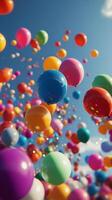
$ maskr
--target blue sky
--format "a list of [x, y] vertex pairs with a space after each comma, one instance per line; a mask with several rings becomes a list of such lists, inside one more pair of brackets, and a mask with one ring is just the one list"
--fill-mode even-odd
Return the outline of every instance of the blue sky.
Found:
[[[86, 122], [89, 129], [92, 137], [101, 137], [98, 133], [97, 128], [91, 120], [89, 116], [84, 110], [82, 104], [82, 100], [85, 93], [92, 85], [92, 81], [96, 75], [104, 73], [112, 75], [112, 27], [111, 10], [112, 0], [107, 1], [110, 2], [109, 7], [110, 10], [108, 12], [108, 7], [105, 0], [15, 0], [15, 9], [10, 15], [6, 16], [0, 16], [0, 32], [4, 34], [7, 39], [7, 47], [5, 51], [0, 54], [0, 68], [8, 66], [12, 67], [14, 71], [18, 70], [22, 70], [22, 76], [16, 80], [14, 86], [12, 82], [10, 87], [14, 88], [20, 82], [25, 79], [26, 69], [27, 63], [22, 63], [17, 59], [11, 59], [10, 55], [18, 51], [15, 48], [10, 46], [11, 39], [14, 39], [17, 29], [21, 27], [25, 27], [29, 29], [34, 37], [39, 30], [42, 29], [47, 31], [49, 35], [49, 42], [38, 54], [34, 55], [31, 52], [30, 46], [20, 52], [23, 56], [27, 57], [32, 57], [34, 62], [39, 62], [41, 67], [40, 67], [39, 71], [35, 71], [34, 79], [37, 80], [39, 74], [42, 69], [42, 62], [41, 58], [46, 57], [51, 55], [55, 55], [56, 49], [53, 44], [57, 40], [61, 40], [65, 30], [70, 28], [71, 32], [70, 39], [67, 43], [62, 43], [62, 47], [66, 49], [68, 53], [68, 57], [73, 57], [81, 61], [84, 57], [88, 59], [88, 64], [84, 65], [85, 74], [85, 78], [83, 82], [77, 89], [81, 91], [81, 99], [77, 101], [72, 98], [72, 92], [74, 91], [74, 88], [68, 88], [68, 96], [71, 96], [70, 104], [77, 106], [77, 115], [82, 118], [80, 120]], [[79, 32], [84, 32], [88, 37], [88, 44], [83, 48], [77, 47], [74, 43], [73, 36]], [[90, 50], [95, 48], [98, 49], [101, 55], [96, 59], [90, 58], [89, 54]], [[78, 121], [71, 126], [72, 130], [76, 131]], [[105, 17], [102, 13], [102, 8], [105, 15]], [[86, 73], [89, 73], [89, 77], [86, 76]]]

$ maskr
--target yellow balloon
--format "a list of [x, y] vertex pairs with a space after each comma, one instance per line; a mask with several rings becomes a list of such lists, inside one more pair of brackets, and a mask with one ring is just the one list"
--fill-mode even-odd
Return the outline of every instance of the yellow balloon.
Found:
[[61, 58], [65, 58], [67, 55], [67, 51], [65, 49], [62, 49], [58, 50], [56, 54], [57, 56], [57, 57]]
[[5, 49], [6, 45], [6, 40], [4, 36], [4, 34], [3, 36], [0, 32], [0, 52], [1, 52]]
[[46, 107], [40, 105], [38, 106], [33, 106], [30, 110], [29, 109], [26, 113], [25, 117], [26, 123], [29, 129], [33, 132], [40, 132], [45, 130], [48, 129], [51, 123], [51, 115], [49, 111]]
[[94, 49], [90, 51], [90, 56], [94, 58], [95, 58], [99, 56], [99, 51], [95, 49]]
[[50, 70], [59, 70], [61, 64], [61, 60], [58, 58], [54, 56], [49, 56], [51, 57], [48, 57], [44, 60], [43, 67], [45, 71]]
[[44, 136], [49, 138], [53, 136], [54, 131], [52, 127], [50, 127], [44, 131]]
[[56, 110], [57, 104], [48, 104], [44, 102], [40, 105], [42, 105], [46, 107], [47, 108], [52, 115]]
[[16, 46], [17, 45], [17, 41], [16, 40], [12, 40], [11, 43], [12, 46]]

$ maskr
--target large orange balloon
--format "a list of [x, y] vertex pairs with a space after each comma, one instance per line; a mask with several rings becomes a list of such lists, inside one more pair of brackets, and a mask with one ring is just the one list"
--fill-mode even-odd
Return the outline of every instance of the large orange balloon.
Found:
[[9, 14], [13, 11], [14, 5], [14, 1], [12, 0], [0, 0], [0, 15], [5, 15]]
[[12, 69], [8, 68], [2, 68], [4, 69], [0, 69], [0, 82], [4, 83], [10, 81], [10, 80], [12, 77]]
[[67, 200], [69, 195], [70, 195], [71, 191], [68, 185], [64, 183], [55, 187], [54, 188], [50, 193], [48, 196], [47, 200]]
[[56, 104], [48, 104], [44, 102], [40, 105], [42, 105], [45, 106], [49, 111], [52, 115], [55, 111], [57, 106]]
[[29, 129], [34, 132], [43, 131], [47, 129], [48, 128], [49, 128], [51, 121], [51, 115], [49, 111], [46, 107], [39, 105], [41, 106], [33, 106], [30, 110], [29, 109], [26, 113], [25, 117], [26, 123]]

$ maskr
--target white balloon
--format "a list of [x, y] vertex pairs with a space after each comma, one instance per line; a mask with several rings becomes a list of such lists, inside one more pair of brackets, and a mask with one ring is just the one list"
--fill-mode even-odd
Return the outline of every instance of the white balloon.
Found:
[[87, 126], [85, 122], [80, 122], [79, 126], [78, 124], [78, 129], [83, 128], [87, 128]]
[[39, 180], [35, 179], [34, 178], [33, 184], [28, 194], [23, 198], [20, 200], [44, 200], [45, 194], [44, 186], [43, 185]]

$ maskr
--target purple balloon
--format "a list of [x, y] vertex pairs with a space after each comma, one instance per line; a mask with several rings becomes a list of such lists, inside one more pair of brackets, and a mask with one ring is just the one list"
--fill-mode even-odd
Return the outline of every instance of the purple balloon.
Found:
[[82, 189], [74, 189], [76, 190], [72, 191], [68, 198], [68, 200], [90, 200], [88, 193], [84, 190]]
[[31, 188], [33, 182], [34, 176], [34, 169], [33, 165], [30, 160], [26, 153], [17, 148], [6, 148], [0, 151], [0, 200], [18, 200], [22, 198], [28, 193]]

